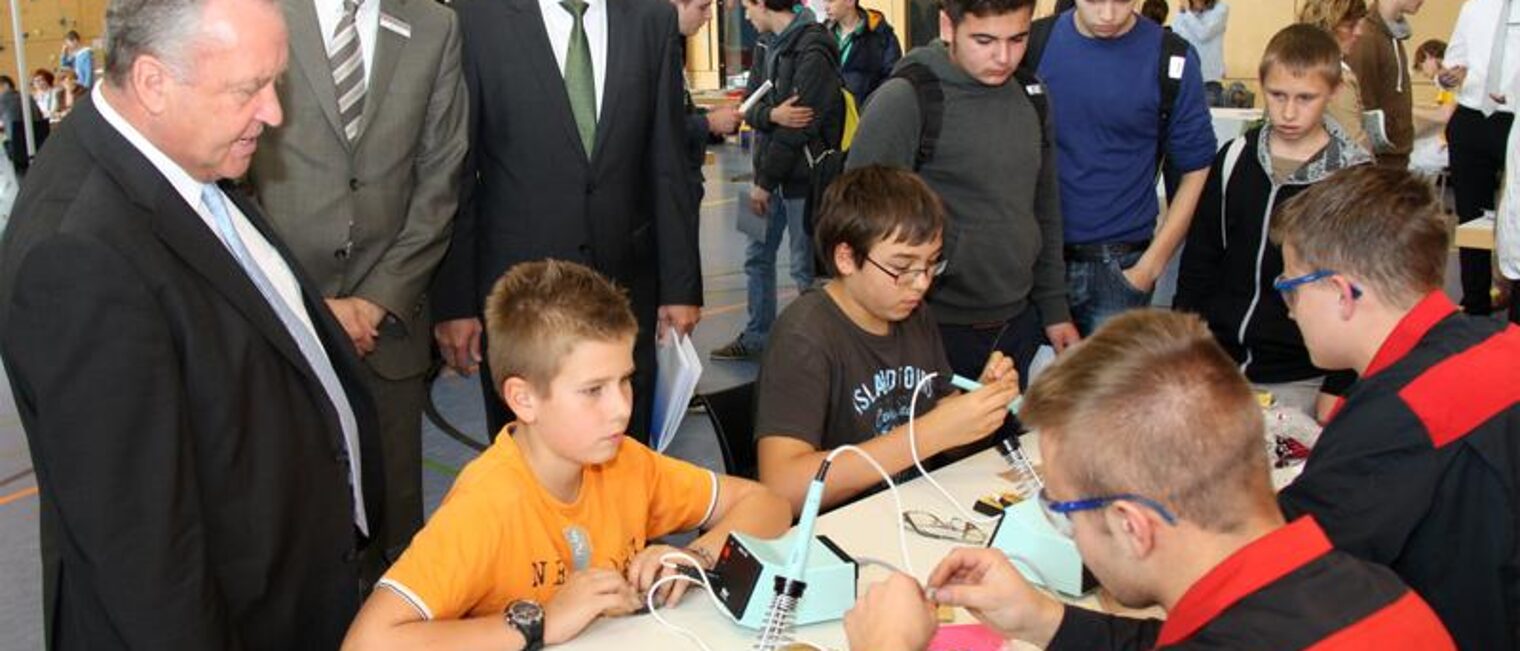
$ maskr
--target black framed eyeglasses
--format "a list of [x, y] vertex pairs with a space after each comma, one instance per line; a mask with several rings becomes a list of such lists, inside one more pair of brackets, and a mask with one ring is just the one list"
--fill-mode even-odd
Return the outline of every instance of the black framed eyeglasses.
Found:
[[865, 260], [870, 263], [892, 279], [898, 287], [910, 287], [921, 277], [926, 277], [931, 280], [943, 274], [947, 267], [948, 260], [940, 260], [925, 268], [913, 268], [897, 269], [886, 266], [865, 255]]

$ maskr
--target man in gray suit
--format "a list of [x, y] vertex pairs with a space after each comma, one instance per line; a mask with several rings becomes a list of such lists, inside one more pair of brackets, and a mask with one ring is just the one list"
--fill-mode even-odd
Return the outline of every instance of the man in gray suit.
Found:
[[420, 425], [431, 330], [423, 292], [446, 249], [459, 189], [459, 171], [466, 152], [466, 91], [460, 70], [460, 31], [453, 11], [429, 0], [281, 0], [289, 32], [290, 64], [277, 83], [287, 121], [266, 131], [248, 178], [275, 228], [315, 282], [362, 358], [365, 381], [378, 404], [387, 492], [385, 530], [379, 534], [388, 562], [400, 554], [422, 522]]

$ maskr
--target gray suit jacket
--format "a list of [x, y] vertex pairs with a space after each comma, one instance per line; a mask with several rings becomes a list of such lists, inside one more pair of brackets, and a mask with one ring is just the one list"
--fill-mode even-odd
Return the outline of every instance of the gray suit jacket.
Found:
[[[273, 224], [325, 297], [359, 296], [386, 308], [403, 328], [383, 328], [380, 346], [364, 360], [381, 376], [400, 380], [426, 369], [431, 332], [422, 295], [447, 248], [460, 185], [459, 171], [467, 149], [467, 92], [460, 70], [460, 31], [453, 11], [430, 0], [379, 0], [382, 16], [365, 100], [360, 137], [351, 145], [343, 135], [338, 119], [336, 93], [313, 0], [281, 0], [290, 35], [291, 61], [278, 86], [286, 120], [263, 134], [249, 177], [256, 195]], [[391, 30], [389, 16], [406, 27]]]

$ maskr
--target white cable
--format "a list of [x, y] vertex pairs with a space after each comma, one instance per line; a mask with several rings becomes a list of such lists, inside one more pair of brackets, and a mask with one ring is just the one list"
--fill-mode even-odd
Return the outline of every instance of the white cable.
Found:
[[855, 453], [863, 459], [880, 474], [887, 484], [891, 493], [897, 512], [897, 527], [903, 564], [907, 574], [916, 578], [917, 575], [908, 551], [907, 536], [903, 522], [905, 511], [902, 505], [898, 488], [890, 475], [877, 461], [861, 448], [853, 445], [843, 445], [834, 449], [826, 458], [825, 463], [831, 463], [840, 454], [847, 451]]
[[674, 624], [663, 617], [655, 607], [654, 598], [660, 587], [668, 582], [683, 581], [702, 586], [704, 590], [718, 611], [737, 623], [733, 616], [717, 597], [701, 564], [693, 557], [683, 552], [675, 551], [661, 555], [660, 562], [663, 567], [677, 569], [679, 566], [676, 560], [683, 560], [698, 570], [701, 580], [677, 573], [663, 577], [654, 582], [646, 594], [645, 602], [651, 616], [660, 624], [692, 641], [704, 651], [713, 651], [710, 647], [691, 630]]
[[[645, 601], [650, 615], [659, 623], [668, 629], [677, 633], [691, 641], [704, 651], [714, 651], [693, 631], [675, 624], [663, 617], [655, 606], [654, 598], [659, 589], [666, 583], [682, 581], [698, 585], [702, 587], [717, 610], [736, 623], [738, 622], [717, 597], [705, 571], [701, 571], [701, 565], [691, 556], [683, 552], [676, 551], [665, 554], [659, 560], [663, 567], [674, 569], [678, 567], [676, 560], [684, 560], [693, 567], [698, 568], [701, 580], [679, 573], [663, 577], [654, 582], [646, 594]], [[811, 642], [800, 640], [793, 640], [792, 644], [805, 646], [820, 651], [829, 651], [829, 649]]]
[[911, 454], [915, 467], [919, 472], [922, 478], [926, 480], [969, 522], [988, 524], [1000, 521], [1001, 515], [989, 517], [975, 514], [965, 508], [926, 470], [922, 464], [916, 443], [916, 402], [925, 384], [937, 377], [938, 372], [928, 374], [921, 378], [914, 388], [910, 403], [907, 426]]

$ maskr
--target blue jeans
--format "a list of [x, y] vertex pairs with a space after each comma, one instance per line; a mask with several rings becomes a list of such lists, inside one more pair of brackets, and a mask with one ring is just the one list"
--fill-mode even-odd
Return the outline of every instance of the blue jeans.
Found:
[[1148, 306], [1151, 302], [1151, 293], [1138, 290], [1122, 275], [1122, 271], [1137, 263], [1144, 251], [1137, 250], [1123, 253], [1103, 253], [1100, 259], [1066, 259], [1067, 287], [1070, 309], [1076, 326], [1083, 337], [1089, 336], [1096, 328], [1109, 318], [1127, 310]]
[[811, 240], [804, 232], [805, 197], [785, 198], [778, 189], [771, 198], [764, 242], [752, 239], [747, 243], [745, 267], [748, 300], [748, 322], [740, 340], [747, 348], [758, 350], [763, 348], [777, 313], [777, 294], [776, 261], [783, 234], [788, 238], [792, 278], [800, 292], [811, 285], [813, 277]]

